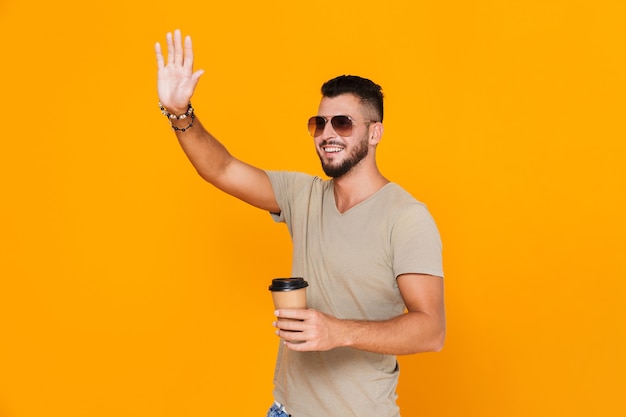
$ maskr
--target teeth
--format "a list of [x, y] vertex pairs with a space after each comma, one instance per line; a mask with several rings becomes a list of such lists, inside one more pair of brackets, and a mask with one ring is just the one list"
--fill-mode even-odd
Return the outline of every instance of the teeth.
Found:
[[325, 152], [334, 153], [339, 152], [343, 149], [339, 147], [325, 147], [324, 150]]

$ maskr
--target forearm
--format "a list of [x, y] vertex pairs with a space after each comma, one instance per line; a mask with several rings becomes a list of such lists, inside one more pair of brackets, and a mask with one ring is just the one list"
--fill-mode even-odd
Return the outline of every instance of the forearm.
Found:
[[252, 166], [236, 158], [229, 153], [225, 146], [207, 131], [196, 116], [192, 123], [186, 119], [180, 120], [171, 120], [172, 127], [176, 127], [175, 133], [184, 152], [200, 176], [219, 189], [256, 207], [272, 212], [279, 212], [280, 210], [274, 196], [272, 187], [266, 174], [263, 170]]
[[367, 351], [386, 354], [403, 355], [424, 352], [436, 352], [442, 349], [445, 337], [445, 322], [443, 318], [417, 311], [407, 313], [387, 321], [362, 321], [338, 320], [335, 324], [336, 339], [339, 346], [346, 346]]
[[389, 320], [381, 321], [369, 321], [347, 320], [340, 319], [313, 309], [277, 310], [278, 321], [273, 324], [277, 329], [277, 335], [283, 339], [290, 349], [301, 351], [325, 351], [340, 347], [348, 347], [371, 352], [398, 355], [404, 355], [425, 352], [435, 352], [442, 349], [445, 336], [445, 316], [443, 311], [430, 313], [420, 310], [414, 310]]
[[226, 168], [234, 159], [223, 144], [222, 144], [204, 128], [198, 117], [194, 117], [192, 126], [189, 127], [190, 123], [187, 119], [171, 121], [173, 127], [177, 127], [180, 130], [174, 130], [180, 145], [187, 157], [201, 177], [214, 185], [219, 186], [219, 180]]

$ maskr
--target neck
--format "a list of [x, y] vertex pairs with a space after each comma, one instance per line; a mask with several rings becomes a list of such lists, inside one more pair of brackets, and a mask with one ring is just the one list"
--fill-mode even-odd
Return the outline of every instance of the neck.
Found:
[[355, 167], [350, 171], [341, 177], [333, 179], [334, 185], [334, 196], [338, 211], [343, 213], [370, 197], [374, 194], [389, 182], [374, 165], [373, 169], [357, 169], [362, 167]]

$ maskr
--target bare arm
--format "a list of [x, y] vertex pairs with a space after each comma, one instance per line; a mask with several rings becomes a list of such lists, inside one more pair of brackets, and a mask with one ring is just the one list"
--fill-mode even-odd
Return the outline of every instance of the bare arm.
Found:
[[[259, 208], [273, 212], [280, 212], [267, 174], [262, 170], [245, 163], [232, 156], [224, 146], [204, 128], [198, 117], [172, 121], [173, 126], [180, 128], [175, 133], [184, 152], [201, 177], [223, 191]], [[177, 115], [183, 114], [187, 111], [188, 105], [204, 70], [193, 71], [193, 52], [191, 38], [186, 36], [183, 43], [181, 32], [176, 30], [173, 35], [169, 32], [166, 36], [167, 42], [167, 63], [158, 42], [155, 47], [158, 70], [158, 92], [160, 101], [169, 113]], [[187, 128], [192, 120], [194, 125]]]
[[[280, 310], [277, 314], [279, 318], [275, 326], [279, 328], [277, 333], [290, 349], [301, 351], [322, 351], [344, 346], [372, 352], [399, 355], [441, 350], [445, 337], [445, 313], [443, 297], [443, 278], [434, 276], [417, 274], [406, 274], [398, 277], [398, 284], [408, 312], [392, 319], [384, 321], [365, 321], [341, 320], [313, 309], [301, 310]], [[284, 320], [280, 318], [290, 318], [304, 320], [301, 322]], [[289, 332], [297, 329], [300, 333]]]

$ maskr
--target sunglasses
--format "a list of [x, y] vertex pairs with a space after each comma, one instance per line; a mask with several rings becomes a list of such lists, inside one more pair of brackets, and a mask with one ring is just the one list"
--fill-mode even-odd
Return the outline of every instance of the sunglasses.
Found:
[[[343, 115], [337, 115], [330, 118], [330, 120], [321, 116], [313, 116], [308, 121], [308, 130], [312, 137], [319, 137], [323, 132], [327, 123], [329, 122], [336, 133], [341, 136], [350, 136], [352, 133], [352, 129], [356, 122], [352, 120], [349, 116]], [[365, 123], [369, 123], [374, 122], [371, 120], [366, 120]]]

